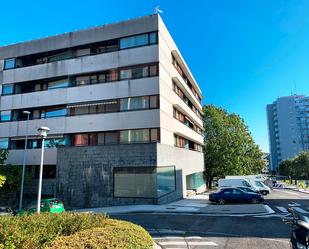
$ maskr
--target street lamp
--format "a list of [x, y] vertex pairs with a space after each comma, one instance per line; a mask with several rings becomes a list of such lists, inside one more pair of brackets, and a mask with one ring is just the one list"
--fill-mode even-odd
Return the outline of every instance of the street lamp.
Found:
[[22, 176], [21, 185], [20, 195], [19, 204], [19, 210], [21, 210], [22, 209], [23, 197], [24, 180], [25, 174], [26, 155], [27, 146], [28, 134], [28, 126], [30, 114], [30, 112], [25, 110], [24, 112], [23, 110], [23, 114], [27, 115], [26, 129], [25, 146], [24, 145], [23, 160]]
[[40, 166], [39, 181], [38, 189], [37, 206], [37, 213], [40, 213], [41, 202], [41, 198], [42, 182], [43, 170], [44, 152], [44, 141], [47, 136], [47, 133], [51, 130], [47, 127], [40, 127], [39, 129], [38, 127], [39, 136], [42, 140], [41, 160]]

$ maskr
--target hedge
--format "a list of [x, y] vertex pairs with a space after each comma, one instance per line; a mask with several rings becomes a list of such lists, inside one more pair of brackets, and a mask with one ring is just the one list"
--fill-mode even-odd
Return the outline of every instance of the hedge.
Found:
[[79, 232], [70, 236], [62, 236], [58, 238], [54, 241], [50, 243], [49, 247], [46, 247], [46, 249], [58, 248], [67, 249], [123, 249], [123, 248], [130, 249], [149, 249], [153, 248], [153, 244], [152, 239], [148, 233], [141, 227], [137, 225], [128, 222], [108, 219], [104, 227], [100, 227], [94, 228]]
[[[61, 246], [51, 246], [54, 241], [61, 243], [66, 239], [70, 240], [70, 239], [75, 233], [77, 237], [80, 232], [84, 231], [89, 233], [87, 240], [90, 239], [89, 229], [93, 229], [100, 228], [103, 233], [106, 228], [106, 237], [102, 238], [105, 242], [108, 241], [112, 244], [114, 243], [114, 237], [118, 240], [127, 240], [126, 236], [128, 235], [133, 238], [130, 239], [130, 243], [147, 243], [151, 239], [148, 233], [140, 227], [127, 222], [123, 223], [122, 221], [112, 220], [103, 215], [83, 214], [66, 212], [59, 214], [45, 213], [29, 215], [30, 216], [6, 216], [0, 217], [0, 249], [41, 249], [49, 246], [51, 248], [66, 248]], [[113, 236], [109, 236], [111, 227], [115, 227], [119, 234], [117, 237]], [[138, 232], [141, 237], [137, 237], [129, 232]], [[88, 249], [93, 248], [105, 248], [103, 247], [83, 247]], [[127, 234], [120, 232], [125, 230]], [[120, 235], [126, 237], [121, 239]]]

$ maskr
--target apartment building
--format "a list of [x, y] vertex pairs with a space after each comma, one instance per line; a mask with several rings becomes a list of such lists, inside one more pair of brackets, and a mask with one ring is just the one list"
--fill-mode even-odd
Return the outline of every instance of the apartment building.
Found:
[[[168, 202], [184, 197], [188, 190], [200, 191], [205, 188], [203, 175], [204, 165], [202, 150], [203, 139], [202, 108], [201, 103], [202, 93], [193, 76], [159, 15], [153, 15], [131, 20], [21, 43], [0, 47], [0, 148], [10, 150], [7, 162], [13, 165], [22, 165], [26, 134], [28, 138], [26, 158], [27, 171], [32, 175], [32, 180], [25, 190], [28, 198], [35, 198], [37, 191], [37, 180], [39, 172], [41, 141], [38, 137], [37, 129], [41, 126], [49, 127], [50, 131], [44, 144], [45, 150], [42, 196], [56, 196], [63, 199], [67, 207], [90, 207], [139, 203], [148, 203], [155, 204]], [[24, 111], [30, 111], [29, 120], [28, 115]]]
[[269, 132], [269, 138], [271, 159], [270, 170], [274, 172], [276, 171], [279, 163], [283, 160], [293, 157], [303, 150], [309, 150], [309, 97], [302, 95], [293, 95], [279, 98], [271, 104], [267, 105], [268, 128]]

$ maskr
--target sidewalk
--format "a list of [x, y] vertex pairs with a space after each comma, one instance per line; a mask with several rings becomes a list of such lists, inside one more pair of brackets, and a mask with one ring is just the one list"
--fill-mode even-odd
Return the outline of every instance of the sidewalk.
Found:
[[252, 204], [230, 205], [220, 205], [210, 204], [208, 201], [208, 195], [199, 195], [188, 198], [171, 203], [162, 205], [138, 205], [116, 206], [98, 208], [80, 209], [74, 211], [79, 212], [104, 213], [110, 215], [114, 214], [137, 213], [174, 213], [193, 214], [232, 215], [251, 215], [268, 214], [269, 210], [266, 205], [260, 204]]

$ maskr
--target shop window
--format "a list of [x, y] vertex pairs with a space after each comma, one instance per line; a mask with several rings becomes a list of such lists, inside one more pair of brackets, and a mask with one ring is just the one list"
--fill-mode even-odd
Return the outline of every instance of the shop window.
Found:
[[175, 170], [175, 166], [168, 166], [164, 167], [157, 167], [157, 196], [160, 197], [172, 192], [176, 190]]
[[114, 196], [117, 197], [145, 198], [157, 198], [156, 172], [155, 167], [126, 167], [128, 168], [120, 167], [114, 167]]

